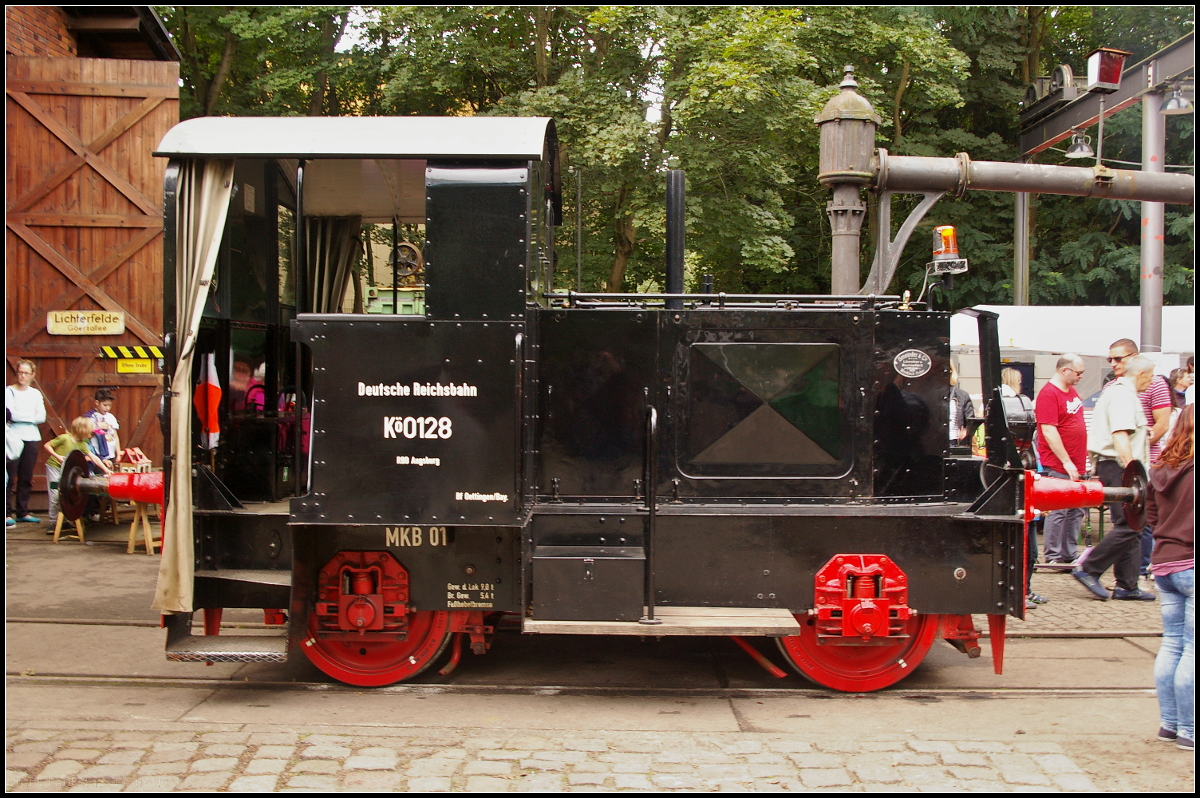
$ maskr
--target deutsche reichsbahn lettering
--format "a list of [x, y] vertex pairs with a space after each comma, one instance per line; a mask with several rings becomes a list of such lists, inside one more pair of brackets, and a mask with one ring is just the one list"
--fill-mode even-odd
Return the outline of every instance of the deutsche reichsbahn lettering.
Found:
[[394, 396], [466, 397], [478, 397], [478, 389], [475, 385], [448, 383], [421, 383], [415, 382], [410, 386], [399, 383], [369, 385], [362, 382], [357, 382], [357, 395], [362, 396], [375, 396], [379, 397]]
[[432, 547], [443, 547], [449, 545], [447, 527], [429, 527], [425, 530], [421, 527], [411, 526], [413, 527], [385, 527], [385, 545], [389, 547], [418, 547], [425, 545]]

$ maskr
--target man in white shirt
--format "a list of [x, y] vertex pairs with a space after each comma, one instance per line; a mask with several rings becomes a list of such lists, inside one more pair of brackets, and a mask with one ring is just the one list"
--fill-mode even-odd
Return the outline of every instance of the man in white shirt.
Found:
[[[1150, 427], [1138, 395], [1148, 387], [1153, 377], [1153, 363], [1148, 358], [1138, 355], [1125, 357], [1124, 374], [1104, 390], [1093, 411], [1088, 438], [1088, 452], [1097, 459], [1097, 475], [1105, 486], [1120, 487], [1124, 468], [1134, 460], [1148, 464]], [[1082, 565], [1071, 574], [1102, 601], [1111, 597], [1098, 578], [1110, 567], [1114, 569], [1117, 585], [1111, 595], [1113, 599], [1153, 601], [1155, 596], [1138, 588], [1140, 553], [1140, 530], [1134, 530], [1126, 523], [1120, 502], [1108, 503], [1113, 528], [1091, 552]]]

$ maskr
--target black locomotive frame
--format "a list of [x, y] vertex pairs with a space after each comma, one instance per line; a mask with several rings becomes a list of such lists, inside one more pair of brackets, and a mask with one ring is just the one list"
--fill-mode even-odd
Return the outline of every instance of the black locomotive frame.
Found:
[[[269, 142], [250, 152], [243, 137], [189, 146], [167, 140], [165, 319], [168, 344], [177, 336], [174, 244], [179, 171], [187, 160], [235, 158], [234, 184], [255, 185], [270, 207], [228, 216], [214, 295], [201, 327], [199, 351], [217, 353], [218, 370], [231, 375], [233, 339], [260, 341], [265, 398], [257, 413], [238, 415], [228, 397], [221, 409], [228, 436], [215, 453], [168, 451], [167, 468], [194, 463], [192, 610], [205, 610], [207, 635], [192, 635], [188, 612], [168, 616], [168, 657], [195, 660], [280, 659], [299, 649], [334, 677], [357, 684], [383, 684], [414, 676], [467, 641], [481, 654], [502, 612], [532, 633], [756, 635], [780, 639], [782, 652], [804, 675], [837, 689], [876, 689], [900, 680], [939, 637], [974, 655], [979, 651], [971, 615], [986, 615], [1002, 638], [1004, 616], [1024, 616], [1024, 535], [1015, 484], [1019, 465], [1001, 412], [988, 415], [989, 465], [948, 444], [949, 315], [889, 297], [582, 294], [554, 289], [552, 228], [561, 218], [555, 131], [550, 120], [525, 120], [542, 138], [524, 154], [413, 151], [398, 136], [389, 151], [294, 145], [267, 120], [225, 120], [260, 123]], [[369, 158], [423, 161], [426, 305], [423, 316], [304, 312], [306, 205], [319, 189], [305, 182], [304, 166], [322, 160], [367, 163]], [[260, 607], [287, 626], [287, 639], [216, 638], [221, 608]], [[985, 396], [997, 397], [999, 354], [994, 317], [979, 311]], [[289, 307], [276, 269], [286, 217], [294, 222], [296, 296]], [[262, 294], [263, 307], [235, 296], [240, 286]], [[437, 120], [453, 146], [457, 120]]]

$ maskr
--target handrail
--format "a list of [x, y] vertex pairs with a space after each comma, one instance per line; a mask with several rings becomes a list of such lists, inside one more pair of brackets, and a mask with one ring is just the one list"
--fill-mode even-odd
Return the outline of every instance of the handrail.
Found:
[[834, 302], [897, 301], [902, 298], [898, 295], [869, 295], [855, 294], [841, 295], [819, 294], [778, 294], [648, 293], [593, 293], [570, 291], [563, 292], [546, 292], [545, 297], [552, 299], [563, 299], [591, 301], [601, 300], [632, 301], [660, 300], [665, 301], [669, 299], [694, 300], [711, 304], [721, 296], [726, 300], [768, 302], [786, 301], [817, 302], [825, 303]]
[[650, 405], [647, 410], [646, 425], [646, 460], [645, 464], [646, 498], [648, 514], [643, 543], [645, 562], [645, 573], [644, 577], [646, 614], [638, 622], [645, 624], [660, 624], [661, 620], [654, 619], [654, 550], [653, 545], [656, 521], [657, 487], [657, 413], [654, 406]]

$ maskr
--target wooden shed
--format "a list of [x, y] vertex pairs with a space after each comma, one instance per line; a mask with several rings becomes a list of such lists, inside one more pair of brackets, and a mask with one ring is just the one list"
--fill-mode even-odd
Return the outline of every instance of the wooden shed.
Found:
[[[46, 397], [48, 417], [42, 439], [62, 433], [72, 418], [92, 408], [92, 394], [103, 385], [114, 390], [123, 446], [138, 446], [155, 460], [162, 457], [162, 437], [156, 416], [162, 392], [160, 368], [149, 347], [162, 345], [162, 185], [165, 163], [150, 153], [179, 118], [178, 55], [157, 15], [148, 7], [93, 7], [6, 6], [6, 384], [14, 383], [16, 362], [24, 357], [37, 363], [36, 385]], [[100, 325], [71, 325], [69, 311], [100, 311]], [[45, 501], [40, 466], [35, 484], [35, 507]], [[147, 358], [107, 357], [104, 353], [137, 355], [139, 346]]]

